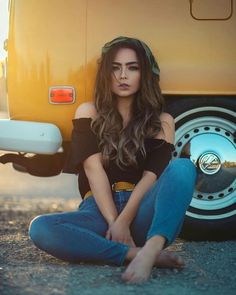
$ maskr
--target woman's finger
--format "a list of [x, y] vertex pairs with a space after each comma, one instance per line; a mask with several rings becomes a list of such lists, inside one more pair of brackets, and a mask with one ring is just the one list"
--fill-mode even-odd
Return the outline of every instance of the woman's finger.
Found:
[[106, 239], [109, 239], [110, 241], [111, 237], [111, 233], [109, 229], [106, 233]]
[[136, 247], [136, 245], [132, 237], [131, 239], [131, 246]]
[[132, 237], [130, 237], [128, 241], [127, 239], [127, 244], [132, 247], [136, 247], [136, 246], [134, 242]]

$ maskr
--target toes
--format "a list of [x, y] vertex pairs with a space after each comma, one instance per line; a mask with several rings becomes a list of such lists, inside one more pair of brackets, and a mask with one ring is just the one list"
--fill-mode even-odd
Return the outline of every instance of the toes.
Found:
[[127, 271], [123, 273], [121, 277], [122, 277], [122, 280], [126, 282], [128, 284], [137, 284], [145, 282], [148, 280], [148, 277], [133, 273], [134, 272], [127, 272]]
[[121, 277], [122, 277], [122, 280], [126, 281], [126, 282], [131, 280], [133, 276], [133, 273], [127, 271], [123, 273]]
[[125, 281], [127, 284], [139, 284], [147, 281], [147, 278], [137, 276], [133, 275], [131, 275], [128, 280], [127, 278]]
[[178, 256], [172, 252], [162, 251], [162, 252], [159, 257], [157, 261], [157, 265], [158, 267], [171, 268], [176, 268], [180, 269], [184, 267], [185, 265], [185, 264], [182, 258]]
[[184, 268], [185, 267], [185, 263], [183, 259], [180, 257], [176, 257], [176, 263], [178, 268]]

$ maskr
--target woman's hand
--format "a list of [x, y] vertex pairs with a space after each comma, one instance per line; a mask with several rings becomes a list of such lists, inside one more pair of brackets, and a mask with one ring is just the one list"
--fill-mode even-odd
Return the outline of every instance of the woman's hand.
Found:
[[116, 242], [119, 242], [127, 245], [132, 247], [136, 247], [130, 232], [130, 229], [127, 223], [118, 220], [118, 219], [111, 224], [110, 224], [106, 234], [106, 238]]

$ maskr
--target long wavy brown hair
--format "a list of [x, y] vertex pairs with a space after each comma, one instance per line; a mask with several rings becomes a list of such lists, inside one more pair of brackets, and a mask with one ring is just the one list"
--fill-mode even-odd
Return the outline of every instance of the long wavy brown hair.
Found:
[[[95, 85], [95, 106], [98, 114], [92, 123], [92, 128], [97, 135], [104, 165], [107, 166], [110, 160], [114, 160], [119, 167], [123, 169], [129, 165], [137, 166], [136, 154], [140, 151], [145, 158], [146, 153], [144, 142], [145, 138], [150, 137], [154, 137], [160, 132], [161, 128], [160, 115], [163, 109], [164, 100], [159, 85], [159, 76], [152, 73], [151, 65], [145, 52], [142, 46], [138, 46], [130, 42], [126, 41], [114, 45], [105, 53], [103, 53], [99, 62]], [[127, 126], [123, 129], [123, 122], [122, 117], [117, 108], [116, 96], [112, 93], [111, 88], [112, 63], [119, 48], [128, 48], [132, 49], [136, 52], [140, 67], [141, 74], [140, 89], [136, 94], [132, 104], [131, 118]]]

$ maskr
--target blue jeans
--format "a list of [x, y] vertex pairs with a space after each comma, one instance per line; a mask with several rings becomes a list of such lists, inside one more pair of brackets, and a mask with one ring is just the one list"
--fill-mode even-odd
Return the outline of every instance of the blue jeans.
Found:
[[[93, 197], [91, 196], [81, 202], [78, 210], [70, 212], [58, 213], [42, 215], [33, 219], [30, 225], [29, 234], [35, 245], [39, 248], [60, 259], [72, 262], [77, 262], [86, 261], [101, 262], [109, 264], [122, 265], [129, 249], [129, 246], [118, 242], [114, 242], [105, 238], [106, 233], [108, 226], [104, 218], [100, 212]], [[166, 246], [170, 245], [175, 239], [180, 231], [184, 219], [185, 213], [191, 201], [194, 189], [196, 178], [196, 169], [193, 163], [187, 159], [175, 159], [170, 162], [160, 177], [153, 186], [145, 195], [140, 204], [139, 208], [130, 228], [132, 236], [136, 245], [140, 247], [144, 245], [147, 240], [156, 235], [160, 235], [166, 238]], [[114, 192], [113, 198], [119, 214], [123, 210], [130, 196], [131, 192], [125, 191]]]

